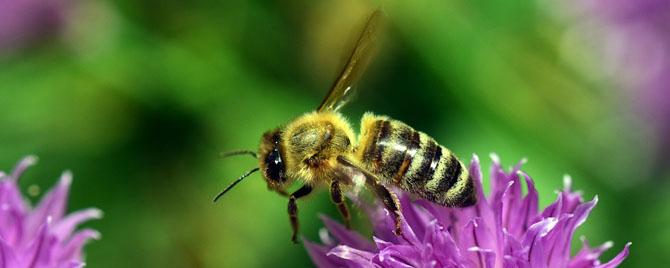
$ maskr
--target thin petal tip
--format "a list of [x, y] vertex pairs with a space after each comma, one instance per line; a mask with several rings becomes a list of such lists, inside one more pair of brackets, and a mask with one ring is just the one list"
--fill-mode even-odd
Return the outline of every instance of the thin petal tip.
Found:
[[86, 239], [100, 240], [102, 237], [101, 233], [99, 231], [87, 228], [80, 231], [80, 235], [81, 235]]
[[526, 173], [521, 170], [517, 170], [519, 171], [516, 171], [516, 175], [518, 176], [522, 176], [525, 177]]
[[522, 157], [520, 161], [519, 160], [519, 165], [523, 165], [527, 163], [528, 163], [528, 158], [526, 157]]
[[68, 170], [67, 170], [63, 172], [60, 179], [60, 184], [64, 186], [67, 186], [71, 185], [72, 180], [73, 176], [72, 172]]
[[490, 153], [489, 156], [492, 160], [494, 163], [495, 164], [499, 164], [501, 161], [499, 156], [495, 153]]
[[563, 176], [563, 180], [564, 190], [567, 191], [571, 191], [572, 187], [572, 179], [570, 175], [566, 174]]
[[318, 234], [320, 239], [323, 244], [328, 245], [335, 245], [335, 242], [330, 235], [329, 231], [325, 228], [320, 228]]
[[14, 169], [11, 174], [11, 176], [14, 180], [18, 181], [22, 173], [29, 167], [37, 163], [38, 159], [38, 157], [33, 155], [28, 155], [19, 161], [19, 162]]
[[91, 219], [100, 219], [104, 217], [104, 213], [101, 209], [97, 208], [91, 208], [87, 209], [87, 211], [88, 214]]
[[317, 217], [322, 221], [325, 221], [330, 219], [326, 214], [322, 213], [318, 213]]
[[101, 233], [97, 231], [93, 231], [91, 234], [90, 238], [96, 240], [100, 240], [102, 237]]
[[36, 155], [29, 155], [25, 157], [20, 161], [21, 165], [30, 166], [36, 164], [39, 159]]

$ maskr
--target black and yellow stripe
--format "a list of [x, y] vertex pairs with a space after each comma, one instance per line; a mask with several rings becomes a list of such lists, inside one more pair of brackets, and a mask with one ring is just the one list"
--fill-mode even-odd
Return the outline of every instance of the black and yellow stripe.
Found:
[[438, 144], [435, 140], [424, 133], [413, 129], [402, 122], [385, 117], [366, 114], [363, 119], [360, 141], [356, 156], [363, 165], [381, 178], [385, 184], [393, 184], [404, 190], [435, 203], [447, 206], [460, 207], [472, 205], [475, 201], [473, 184], [466, 167], [450, 150]]

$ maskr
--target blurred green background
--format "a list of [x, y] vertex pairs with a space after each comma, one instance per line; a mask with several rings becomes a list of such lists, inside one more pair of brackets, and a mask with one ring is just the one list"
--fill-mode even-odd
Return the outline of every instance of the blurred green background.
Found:
[[[543, 207], [553, 200], [567, 173], [588, 200], [597, 194], [601, 201], [577, 235], [585, 235], [593, 245], [612, 240], [616, 246], [604, 255], [603, 261], [612, 257], [629, 241], [634, 242], [624, 267], [648, 267], [669, 262], [670, 228], [669, 170], [662, 145], [664, 136], [654, 133], [656, 121], [643, 119], [636, 107], [637, 88], [627, 90], [609, 75], [591, 36], [578, 31], [582, 22], [564, 14], [550, 1], [424, 1], [420, 3], [345, 1], [163, 1], [152, 0], [62, 1], [50, 7], [57, 11], [53, 20], [34, 25], [12, 25], [22, 35], [0, 49], [0, 169], [7, 171], [25, 154], [39, 155], [40, 163], [29, 171], [20, 182], [24, 191], [30, 184], [48, 190], [65, 168], [74, 172], [69, 211], [94, 206], [103, 209], [105, 218], [86, 224], [101, 231], [103, 238], [86, 246], [88, 267], [273, 267], [310, 267], [310, 261], [302, 246], [289, 243], [290, 230], [286, 213], [286, 199], [267, 191], [259, 175], [250, 178], [214, 205], [210, 198], [257, 162], [245, 157], [218, 159], [217, 153], [232, 149], [256, 149], [262, 133], [316, 107], [332, 82], [368, 12], [381, 4], [389, 21], [379, 54], [358, 87], [357, 98], [342, 111], [356, 127], [365, 110], [388, 115], [430, 134], [465, 159], [477, 153], [486, 169], [490, 166], [489, 153], [495, 152], [510, 166], [525, 156], [530, 161], [524, 168], [537, 182]], [[299, 203], [303, 235], [315, 241], [322, 224], [316, 215], [325, 214], [339, 218], [326, 193], [320, 192]], [[355, 211], [356, 228], [367, 229], [364, 217]]]

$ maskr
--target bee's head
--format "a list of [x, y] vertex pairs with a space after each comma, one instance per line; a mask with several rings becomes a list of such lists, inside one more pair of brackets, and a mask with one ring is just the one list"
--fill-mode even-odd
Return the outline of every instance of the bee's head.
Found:
[[259, 160], [259, 166], [248, 171], [239, 178], [233, 182], [217, 195], [214, 199], [215, 202], [231, 189], [245, 178], [257, 171], [262, 170], [263, 177], [266, 181], [270, 189], [284, 195], [287, 195], [284, 189], [288, 184], [288, 178], [285, 172], [285, 164], [280, 141], [281, 129], [276, 129], [264, 133], [258, 154], [255, 152], [247, 150], [232, 151], [221, 154], [221, 157], [225, 157], [237, 155], [250, 155]]
[[281, 134], [281, 130], [278, 128], [267, 132], [262, 137], [258, 156], [260, 169], [270, 189], [277, 191], [282, 192], [289, 180], [286, 174], [284, 153], [280, 142]]

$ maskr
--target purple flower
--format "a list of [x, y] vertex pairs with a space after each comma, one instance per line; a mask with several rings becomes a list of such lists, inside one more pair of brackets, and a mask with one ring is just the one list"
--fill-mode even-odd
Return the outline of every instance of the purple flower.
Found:
[[554, 1], [558, 7], [549, 10], [555, 12], [559, 10], [567, 16], [564, 20], [572, 24], [567, 33], [576, 33], [582, 41], [593, 48], [590, 53], [595, 55], [606, 78], [613, 85], [623, 90], [622, 96], [629, 101], [632, 108], [637, 113], [639, 122], [643, 122], [650, 131], [650, 140], [656, 144], [648, 148], [655, 151], [659, 167], [665, 167], [665, 161], [670, 154], [670, 141], [667, 134], [670, 130], [670, 58], [670, 0], [578, 0], [576, 1]]
[[605, 52], [604, 59], [606, 65], [613, 66], [610, 74], [613, 79], [625, 89], [631, 91], [625, 96], [630, 96], [633, 106], [638, 113], [642, 122], [648, 122], [648, 126], [651, 131], [652, 139], [657, 145], [651, 148], [655, 151], [658, 166], [665, 167], [666, 160], [670, 153], [670, 141], [667, 134], [670, 130], [670, 63], [670, 2], [662, 0], [617, 0], [613, 1], [593, 0], [592, 7], [588, 14], [596, 18], [597, 22], [601, 24], [604, 37], [602, 48]]
[[[523, 161], [507, 174], [501, 167], [498, 157], [494, 155], [491, 176], [491, 193], [487, 198], [482, 190], [482, 178], [478, 159], [475, 155], [469, 169], [476, 183], [478, 202], [475, 206], [463, 209], [446, 208], [423, 200], [414, 200], [404, 193], [399, 194], [403, 215], [403, 234], [400, 238], [393, 234], [393, 218], [380, 206], [366, 208], [373, 223], [374, 236], [372, 242], [356, 232], [348, 230], [338, 223], [325, 217], [323, 219], [328, 231], [321, 234], [322, 245], [304, 241], [309, 254], [317, 267], [532, 267], [615, 267], [627, 257], [630, 243], [612, 260], [604, 264], [600, 263], [599, 256], [613, 244], [609, 242], [592, 249], [583, 238], [583, 248], [575, 256], [570, 256], [570, 245], [576, 228], [583, 223], [598, 201], [597, 197], [585, 203], [580, 194], [570, 189], [570, 179], [566, 177], [564, 190], [558, 193], [557, 200], [542, 211], [538, 211], [538, 194], [530, 177], [519, 169]], [[525, 182], [527, 194], [523, 194], [522, 186]]]
[[6, 0], [1, 2], [0, 7], [0, 53], [16, 50], [45, 40], [58, 34], [62, 29], [66, 22], [66, 14], [69, 8], [69, 1], [57, 0]]
[[17, 165], [12, 173], [8, 175], [0, 172], [0, 267], [36, 267], [72, 268], [85, 266], [82, 257], [82, 248], [89, 239], [99, 239], [100, 235], [97, 231], [89, 229], [75, 231], [76, 226], [87, 220], [100, 218], [103, 214], [100, 210], [92, 208], [82, 210], [65, 216], [68, 193], [72, 177], [71, 172], [64, 172], [56, 186], [42, 198], [41, 202], [36, 207], [31, 208], [29, 203], [22, 196], [17, 185], [19, 178], [25, 169], [36, 162], [36, 157], [26, 157]]

